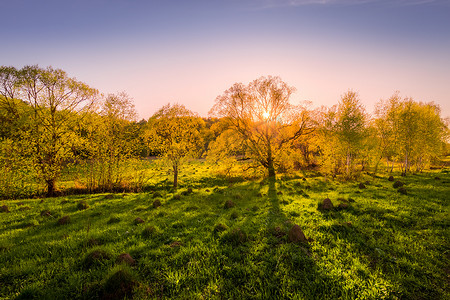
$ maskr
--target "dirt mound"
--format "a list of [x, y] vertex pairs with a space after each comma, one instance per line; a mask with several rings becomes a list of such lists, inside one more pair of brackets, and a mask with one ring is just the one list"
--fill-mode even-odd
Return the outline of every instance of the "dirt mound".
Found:
[[400, 189], [399, 187], [397, 191], [401, 194], [406, 195], [407, 195], [407, 191], [405, 187], [400, 187]]
[[70, 223], [71, 219], [70, 221], [70, 216], [66, 215], [67, 216], [64, 216], [59, 219], [58, 218], [57, 224], [60, 225], [64, 225]]
[[143, 232], [142, 230], [142, 235], [144, 238], [148, 238], [152, 236], [156, 231], [155, 227], [151, 226], [147, 226], [149, 227], [144, 228]]
[[394, 181], [394, 177], [393, 176], [389, 176], [388, 181], [392, 181], [390, 182]]
[[294, 243], [303, 242], [307, 242], [307, 240], [302, 230], [299, 225], [295, 225], [289, 230], [288, 234], [288, 238], [290, 242]]
[[333, 209], [334, 205], [333, 207], [332, 201], [328, 198], [325, 198], [320, 204], [319, 202], [319, 207], [318, 205], [319, 210], [329, 210]]
[[232, 245], [233, 246], [238, 246], [244, 243], [248, 240], [247, 234], [242, 230], [238, 228], [227, 233], [222, 236], [221, 242]]
[[364, 183], [359, 183], [358, 188], [361, 189], [366, 189], [366, 187]]
[[216, 233], [225, 231], [229, 228], [225, 225], [220, 223], [215, 226], [213, 231]]
[[50, 211], [48, 210], [44, 210], [40, 212], [40, 216], [45, 217], [50, 217], [52, 215]]
[[79, 202], [78, 201], [77, 208], [79, 210], [84, 210], [88, 208], [89, 208], [89, 206], [87, 202], [83, 200]]
[[7, 205], [4, 205], [0, 206], [0, 212], [6, 212], [6, 213], [10, 212], [8, 206]]
[[123, 263], [131, 266], [135, 265], [136, 262], [130, 254], [126, 253], [123, 253], [119, 255], [116, 260], [116, 263]]
[[119, 270], [111, 275], [105, 283], [103, 287], [103, 294], [101, 299], [108, 300], [117, 300], [126, 298], [131, 299], [133, 295], [133, 289], [138, 283], [134, 277], [129, 271], [125, 270]]
[[97, 265], [104, 261], [108, 260], [111, 258], [109, 254], [105, 251], [100, 249], [97, 249], [87, 254], [83, 262], [83, 266], [86, 268], [89, 268], [95, 265]]
[[235, 206], [235, 203], [231, 200], [227, 200], [224, 205], [224, 208], [227, 209], [231, 208]]
[[162, 205], [160, 200], [159, 199], [155, 199], [157, 200], [154, 200], [153, 204], [153, 208], [157, 208], [161, 206]]
[[338, 207], [336, 208], [341, 209], [346, 209], [350, 206], [346, 203], [339, 203]]
[[140, 224], [145, 223], [145, 221], [139, 217], [138, 217], [134, 220], [134, 224], [136, 225]]
[[398, 188], [404, 186], [404, 183], [400, 181], [395, 181], [393, 185], [394, 188]]

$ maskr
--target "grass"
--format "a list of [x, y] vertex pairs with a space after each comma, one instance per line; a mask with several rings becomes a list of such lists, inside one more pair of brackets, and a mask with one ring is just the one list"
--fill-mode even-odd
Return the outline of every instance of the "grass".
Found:
[[[360, 189], [357, 182], [330, 181], [314, 174], [306, 174], [306, 181], [302, 180], [303, 175], [279, 176], [277, 181], [216, 178], [210, 175], [210, 166], [204, 163], [195, 163], [186, 167], [180, 177], [181, 188], [174, 192], [166, 180], [165, 170], [157, 169], [159, 176], [152, 176], [151, 191], [143, 193], [79, 195], [55, 198], [0, 201], [10, 212], [0, 213], [0, 299], [114, 299], [114, 295], [139, 299], [154, 298], [233, 299], [449, 299], [449, 215], [450, 173], [446, 170], [394, 178], [405, 183], [406, 195], [399, 193], [385, 176], [363, 178], [366, 189]], [[300, 225], [309, 243], [289, 243], [288, 232], [294, 224]], [[318, 210], [318, 203], [328, 196], [336, 207], [330, 211]], [[136, 263], [130, 266], [117, 259], [123, 253], [129, 253]], [[70, 216], [70, 223], [59, 225], [57, 221], [64, 216]], [[154, 199], [160, 199], [161, 207], [153, 208]], [[231, 200], [235, 205], [225, 209], [226, 200]], [[336, 208], [343, 202], [347, 207]], [[136, 222], [138, 216], [144, 223]]]

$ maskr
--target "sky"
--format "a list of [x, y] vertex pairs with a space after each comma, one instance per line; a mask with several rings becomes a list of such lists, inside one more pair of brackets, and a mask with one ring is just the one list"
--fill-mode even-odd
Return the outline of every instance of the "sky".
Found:
[[290, 100], [294, 104], [310, 100], [314, 107], [336, 105], [344, 93], [350, 89], [358, 93], [368, 112], [372, 112], [377, 101], [388, 98], [398, 91], [402, 97], [412, 97], [415, 101], [434, 102], [440, 105], [443, 117], [450, 117], [450, 0], [189, 0], [0, 0], [1, 21], [0, 32], [0, 64], [20, 68], [26, 65], [52, 66], [66, 71], [70, 77], [74, 77], [105, 94], [124, 91], [133, 99], [140, 119], [149, 117], [167, 103], [179, 103], [206, 117], [216, 98], [237, 82], [247, 83], [262, 76], [278, 76], [297, 90]]

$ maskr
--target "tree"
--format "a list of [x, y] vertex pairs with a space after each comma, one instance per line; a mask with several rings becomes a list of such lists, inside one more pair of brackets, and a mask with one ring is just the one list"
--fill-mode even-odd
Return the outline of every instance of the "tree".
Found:
[[341, 173], [345, 173], [346, 178], [351, 178], [354, 174], [354, 165], [355, 161], [358, 157], [362, 158], [363, 142], [367, 133], [366, 124], [366, 115], [357, 93], [350, 90], [341, 96], [341, 99], [338, 104], [330, 108], [322, 108], [322, 116], [320, 119], [321, 125], [318, 131], [321, 139], [320, 146], [322, 157], [322, 167], [334, 176]]
[[62, 70], [49, 67], [45, 69], [35, 66], [27, 66], [19, 70], [9, 66], [0, 68], [2, 84], [0, 88], [4, 98], [2, 102], [6, 104], [11, 111], [18, 114], [19, 112], [13, 104], [16, 98], [25, 102], [30, 109], [22, 112], [27, 112], [28, 124], [20, 129], [21, 139], [28, 141], [28, 149], [38, 175], [45, 183], [48, 196], [54, 196], [56, 189], [56, 184], [64, 164], [72, 155], [71, 147], [77, 139], [73, 130], [82, 117], [91, 107], [98, 94], [97, 90], [91, 88], [85, 84], [70, 77]]
[[358, 151], [360, 148], [365, 135], [365, 123], [366, 119], [364, 107], [362, 105], [357, 93], [350, 90], [342, 96], [337, 108], [336, 118], [336, 122], [334, 126], [335, 133], [337, 134], [338, 140], [341, 144], [345, 153], [345, 157], [346, 173], [347, 177], [351, 177], [353, 160], [357, 155]]
[[400, 162], [402, 173], [405, 174], [410, 171], [411, 166], [415, 165], [418, 171], [422, 170], [429, 161], [439, 155], [442, 151], [446, 132], [448, 129], [444, 121], [440, 116], [440, 107], [433, 103], [427, 103], [417, 102], [410, 98], [401, 99], [397, 91], [391, 98], [386, 101], [382, 100], [377, 104], [375, 124], [377, 131], [377, 136], [380, 142], [380, 156], [384, 156], [388, 160]]
[[90, 177], [88, 183], [88, 189], [98, 189], [111, 191], [115, 188], [120, 187], [123, 177], [123, 173], [124, 161], [134, 156], [134, 149], [138, 144], [136, 142], [137, 136], [136, 132], [138, 128], [134, 122], [137, 116], [132, 98], [124, 92], [113, 94], [109, 94], [103, 98], [100, 104], [100, 109], [97, 114], [92, 114], [84, 125], [85, 137], [89, 154], [88, 166]]
[[232, 131], [245, 149], [245, 153], [259, 165], [267, 170], [269, 177], [275, 177], [276, 168], [281, 162], [282, 153], [289, 149], [291, 143], [301, 136], [312, 132], [308, 111], [303, 106], [290, 104], [289, 100], [295, 89], [284, 82], [278, 77], [268, 76], [257, 79], [247, 85], [237, 83], [216, 98], [215, 104], [209, 114], [226, 120], [227, 124], [227, 129]]
[[162, 158], [171, 165], [173, 172], [173, 185], [176, 189], [178, 185], [178, 174], [181, 166], [185, 159], [195, 157], [200, 153], [204, 145], [202, 135], [205, 124], [203, 120], [184, 106], [179, 104], [172, 105], [169, 103], [156, 112], [147, 122], [148, 129], [146, 133], [146, 138], [151, 149], [156, 150]]

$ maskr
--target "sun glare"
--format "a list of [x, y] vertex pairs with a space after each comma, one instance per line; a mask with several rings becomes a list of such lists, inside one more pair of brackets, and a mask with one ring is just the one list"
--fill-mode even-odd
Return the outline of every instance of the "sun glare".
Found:
[[270, 113], [268, 111], [264, 111], [262, 115], [264, 119], [268, 119], [270, 117]]

